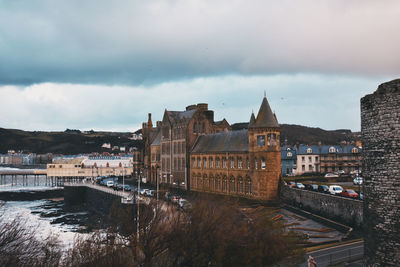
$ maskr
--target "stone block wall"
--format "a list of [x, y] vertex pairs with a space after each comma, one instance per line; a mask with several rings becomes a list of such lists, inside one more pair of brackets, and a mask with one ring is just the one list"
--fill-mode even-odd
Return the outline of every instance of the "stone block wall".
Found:
[[361, 99], [361, 123], [363, 154], [363, 166], [364, 188], [365, 195], [364, 204], [364, 215], [365, 227], [364, 231], [365, 249], [365, 264], [368, 266], [400, 266], [400, 78], [380, 85], [374, 93], [366, 96]]
[[358, 228], [362, 227], [363, 221], [363, 205], [362, 201], [316, 192], [286, 187], [282, 185], [280, 195], [283, 202], [300, 208], [321, 216], [352, 227]]

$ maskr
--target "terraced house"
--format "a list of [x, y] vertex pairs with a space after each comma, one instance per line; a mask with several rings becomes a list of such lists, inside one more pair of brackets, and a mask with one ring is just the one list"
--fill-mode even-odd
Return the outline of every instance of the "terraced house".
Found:
[[264, 98], [256, 118], [252, 113], [249, 124], [248, 129], [233, 131], [227, 131], [199, 136], [191, 151], [190, 178], [191, 190], [219, 194], [231, 195], [257, 199], [269, 200], [276, 199], [278, 192], [278, 186], [281, 169], [281, 158], [279, 141], [280, 137], [280, 127], [275, 115], [272, 111], [266, 97]]

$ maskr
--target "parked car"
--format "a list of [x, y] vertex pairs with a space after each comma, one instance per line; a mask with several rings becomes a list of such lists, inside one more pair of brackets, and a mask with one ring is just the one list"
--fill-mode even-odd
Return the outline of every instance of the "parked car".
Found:
[[332, 173], [327, 173], [327, 175], [326, 173], [324, 177], [327, 178], [337, 178], [340, 176], [338, 174]]
[[296, 188], [301, 189], [305, 189], [305, 186], [301, 183], [296, 183]]
[[337, 173], [340, 175], [345, 174], [345, 171], [343, 170], [339, 170]]
[[146, 195], [147, 193], [146, 192], [150, 189], [140, 189], [140, 194], [142, 195]]
[[154, 196], [155, 194], [155, 190], [148, 190], [145, 192], [146, 196]]
[[114, 181], [107, 181], [106, 184], [107, 187], [113, 187], [114, 183]]
[[172, 203], [176, 203], [177, 204], [182, 197], [177, 195], [173, 195], [171, 198]]
[[330, 186], [329, 187], [329, 193], [333, 195], [340, 195], [343, 190], [343, 188], [341, 186], [337, 185], [332, 185]]
[[362, 185], [363, 183], [363, 178], [361, 177], [355, 177], [353, 180], [353, 184], [356, 185]]
[[126, 185], [123, 185], [124, 192], [125, 191], [132, 191], [132, 189], [130, 185], [125, 184]]
[[341, 196], [353, 198], [359, 198], [358, 192], [357, 194], [353, 189], [345, 189], [341, 192]]
[[296, 183], [291, 181], [291, 182], [288, 183], [288, 186], [292, 188], [294, 188], [296, 185]]
[[192, 207], [191, 203], [185, 199], [181, 198], [183, 199], [181, 199], [178, 201], [178, 205], [181, 209], [185, 210]]
[[322, 193], [329, 193], [329, 187], [326, 185], [319, 185], [318, 187], [318, 191]]

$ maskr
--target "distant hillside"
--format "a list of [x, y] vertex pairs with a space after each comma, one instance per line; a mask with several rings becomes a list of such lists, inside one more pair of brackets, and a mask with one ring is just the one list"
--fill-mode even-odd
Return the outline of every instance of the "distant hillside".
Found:
[[137, 147], [139, 150], [142, 146], [142, 141], [138, 140], [130, 140], [131, 133], [103, 132], [97, 132], [91, 131], [88, 133], [82, 133], [78, 130], [67, 130], [64, 132], [45, 132], [33, 131], [33, 132], [11, 129], [0, 128], [0, 153], [6, 153], [10, 149], [18, 151], [21, 150], [28, 152], [41, 153], [48, 153], [73, 154], [111, 151], [106, 149], [101, 148], [102, 144], [109, 143], [113, 146]]
[[[338, 144], [342, 141], [353, 142], [360, 139], [360, 134], [357, 132], [354, 133], [350, 130], [343, 129], [337, 130], [332, 130], [332, 131], [298, 125], [281, 124], [281, 144], [284, 145], [287, 139], [287, 144], [292, 145], [297, 143], [302, 144], [318, 144], [319, 141], [323, 144]], [[233, 130], [248, 129], [248, 122], [245, 123], [238, 123], [231, 125]]]

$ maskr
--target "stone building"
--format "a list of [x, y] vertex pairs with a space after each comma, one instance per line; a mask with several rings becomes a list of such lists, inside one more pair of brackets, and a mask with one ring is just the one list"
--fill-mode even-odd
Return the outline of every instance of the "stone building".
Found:
[[364, 201], [364, 250], [365, 264], [368, 266], [400, 266], [400, 152], [400, 78], [380, 85], [374, 93], [366, 96], [361, 99], [361, 124], [363, 151]]
[[247, 197], [256, 199], [271, 200], [277, 198], [278, 186], [281, 170], [281, 161], [279, 140], [280, 132], [280, 127], [276, 118], [275, 114], [273, 114], [266, 98], [264, 97], [256, 119], [253, 113], [247, 129], [233, 131], [225, 131], [212, 134], [206, 134], [199, 136], [191, 152], [191, 163], [190, 178], [191, 190], [212, 193]]
[[185, 111], [173, 111], [165, 110], [162, 121], [157, 123], [157, 127], [152, 126], [151, 116], [149, 113], [149, 118], [147, 123], [143, 123], [143, 137], [145, 141], [144, 160], [144, 164], [143, 168], [148, 175], [151, 183], [156, 184], [158, 177], [160, 182], [170, 186], [188, 190], [190, 187], [189, 173], [190, 167], [189, 163], [190, 151], [198, 137], [203, 135], [231, 129], [229, 123], [225, 120], [214, 122], [214, 112], [208, 109], [208, 104], [200, 103], [200, 104], [187, 106]]

